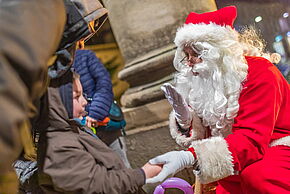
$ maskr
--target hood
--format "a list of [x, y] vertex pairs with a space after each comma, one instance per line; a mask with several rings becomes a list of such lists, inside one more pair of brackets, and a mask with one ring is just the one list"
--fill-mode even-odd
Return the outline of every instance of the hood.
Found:
[[[38, 110], [38, 115], [31, 120], [32, 128], [36, 133], [40, 132], [45, 131], [49, 128], [51, 130], [59, 129], [63, 130], [72, 129], [69, 126], [70, 120], [73, 116], [73, 96], [72, 71], [67, 71], [64, 75], [58, 78], [52, 79], [50, 81], [49, 86], [45, 94], [39, 99], [34, 102], [34, 103]], [[48, 127], [52, 125], [54, 127]]]
[[[62, 96], [62, 91], [66, 91], [58, 88], [53, 87], [49, 87], [48, 90], [48, 95], [49, 105], [48, 110], [49, 108], [48, 119], [49, 127], [44, 130], [47, 131], [72, 131], [70, 130], [77, 132], [78, 130], [81, 126], [78, 122], [74, 120], [69, 118], [69, 112], [66, 107], [71, 101], [71, 105], [72, 103], [72, 97], [70, 100], [69, 99], [69, 97]], [[69, 103], [66, 102], [68, 99]]]
[[49, 111], [48, 118], [48, 122], [50, 127], [45, 130], [51, 131], [58, 130], [64, 131], [62, 130], [71, 130], [70, 124], [69, 123], [69, 119], [67, 111], [65, 108], [65, 106], [63, 105], [59, 90], [59, 88], [51, 87], [49, 87], [48, 90], [48, 94], [49, 108], [48, 106]]
[[[83, 126], [77, 120], [73, 119], [73, 92], [72, 75], [72, 71], [68, 71], [61, 79], [57, 79], [53, 80], [49, 87], [47, 92], [48, 100], [48, 127], [43, 130], [47, 131], [66, 131], [71, 130], [76, 132]], [[59, 88], [58, 85], [62, 85]]]
[[[64, 105], [64, 106], [66, 113], [61, 115], [66, 115], [65, 119], [72, 119], [73, 117], [73, 76], [72, 69], [71, 69], [68, 71], [62, 76], [58, 78], [54, 79], [52, 79], [49, 86], [52, 88], [56, 88], [60, 97], [60, 102], [57, 103], [61, 104]], [[50, 103], [55, 103], [53, 100], [52, 102], [50, 98]], [[56, 99], [56, 97], [55, 97], [52, 99]]]
[[68, 118], [71, 119], [73, 119], [73, 85], [71, 81], [60, 86], [59, 91], [63, 105], [64, 105], [66, 110], [68, 114]]

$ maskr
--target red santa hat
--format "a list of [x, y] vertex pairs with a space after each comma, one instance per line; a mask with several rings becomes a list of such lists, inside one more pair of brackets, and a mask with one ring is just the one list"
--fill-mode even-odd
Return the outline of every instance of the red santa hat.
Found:
[[221, 26], [225, 26], [228, 25], [232, 27], [233, 29], [233, 24], [237, 16], [236, 6], [229, 6], [229, 7], [225, 7], [216, 11], [199, 14], [194, 12], [192, 12], [188, 15], [186, 19], [185, 24], [190, 24], [188, 23], [197, 24], [202, 23], [207, 24], [214, 23]]
[[174, 41], [177, 46], [181, 46], [188, 42], [217, 42], [220, 40], [228, 38], [235, 38], [235, 35], [233, 33], [233, 24], [237, 16], [237, 10], [235, 6], [230, 6], [222, 8], [216, 11], [203, 13], [199, 14], [194, 12], [191, 12], [186, 19], [185, 24], [177, 30], [175, 41]]

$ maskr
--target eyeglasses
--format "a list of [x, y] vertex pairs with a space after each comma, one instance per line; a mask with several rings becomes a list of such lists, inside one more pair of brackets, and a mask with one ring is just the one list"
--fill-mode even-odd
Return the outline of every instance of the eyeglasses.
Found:
[[182, 52], [184, 56], [180, 61], [180, 63], [184, 64], [187, 63], [196, 63], [196, 61], [200, 61], [200, 60], [202, 57], [207, 51], [206, 49], [197, 49], [194, 44], [195, 43], [191, 43], [189, 44], [185, 44], [183, 48], [183, 50]]
[[186, 55], [180, 60], [180, 63], [185, 64], [187, 62], [191, 62], [192, 58], [202, 59], [201, 58], [202, 55], [200, 55], [194, 52], [194, 54], [190, 55], [191, 57], [190, 59], [188, 54], [184, 54]]

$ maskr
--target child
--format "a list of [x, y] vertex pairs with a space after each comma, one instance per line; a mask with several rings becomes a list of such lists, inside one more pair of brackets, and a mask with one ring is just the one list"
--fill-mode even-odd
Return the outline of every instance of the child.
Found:
[[[122, 127], [117, 128], [117, 126], [115, 130], [107, 130], [106, 127], [98, 127], [98, 123], [106, 121], [104, 120], [109, 117], [110, 108], [112, 105], [114, 98], [111, 79], [109, 73], [102, 63], [99, 58], [96, 57], [95, 53], [89, 50], [83, 50], [84, 46], [83, 40], [78, 42], [80, 50], [77, 50], [75, 54], [75, 61], [74, 59], [73, 67], [80, 76], [80, 80], [84, 91], [87, 96], [91, 99], [86, 108], [88, 114], [86, 118], [86, 123], [88, 127], [97, 127], [96, 133], [101, 140], [105, 143], [117, 153], [119, 154], [126, 167], [130, 168], [130, 164], [127, 158], [126, 150], [126, 146], [124, 141], [124, 137], [122, 137]], [[104, 124], [106, 125], [111, 123], [111, 122]]]
[[84, 113], [85, 107], [87, 103], [83, 96], [81, 83], [78, 76], [74, 73], [73, 78], [73, 83], [69, 83], [59, 88], [54, 88], [50, 87], [48, 90], [49, 110], [49, 127], [41, 134], [38, 151], [39, 175], [39, 184], [45, 192], [76, 193], [107, 193], [111, 194], [118, 193], [133, 193], [138, 192], [139, 188], [145, 183], [145, 178], [152, 177], [160, 172], [160, 167], [147, 164], [141, 168], [135, 169], [130, 169], [126, 168], [121, 160], [115, 152], [108, 147], [89, 130], [83, 127], [71, 117], [80, 118]]

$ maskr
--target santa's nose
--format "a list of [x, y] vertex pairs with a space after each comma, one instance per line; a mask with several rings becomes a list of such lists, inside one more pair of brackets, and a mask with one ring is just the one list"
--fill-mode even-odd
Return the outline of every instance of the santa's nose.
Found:
[[190, 61], [189, 60], [188, 65], [190, 67], [192, 67], [196, 64], [194, 63]]
[[196, 64], [202, 62], [202, 60], [198, 57], [191, 56], [188, 61], [188, 66], [192, 67]]

